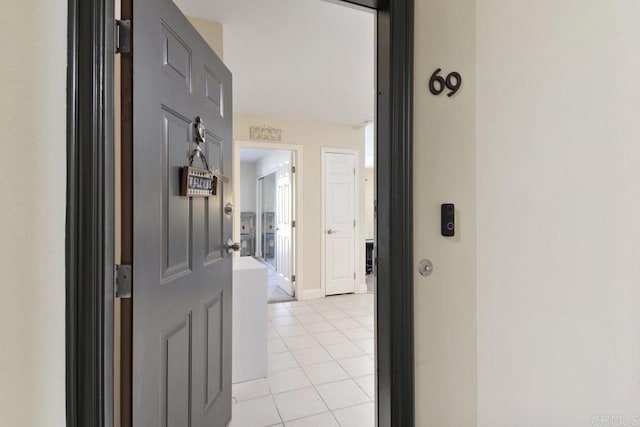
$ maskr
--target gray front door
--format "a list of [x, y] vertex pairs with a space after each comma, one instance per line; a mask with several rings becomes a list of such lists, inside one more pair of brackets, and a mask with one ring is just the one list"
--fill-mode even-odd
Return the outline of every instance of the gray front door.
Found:
[[133, 426], [138, 427], [225, 426], [231, 415], [231, 352], [232, 256], [226, 253], [223, 242], [232, 235], [232, 217], [224, 213], [224, 205], [232, 201], [232, 187], [219, 181], [217, 195], [206, 198], [187, 198], [180, 195], [179, 169], [187, 164], [189, 155], [195, 147], [194, 124], [196, 116], [203, 118], [206, 129], [206, 141], [202, 147], [210, 166], [221, 169], [226, 176], [231, 176], [232, 137], [231, 74], [171, 0], [133, 0], [133, 252]]

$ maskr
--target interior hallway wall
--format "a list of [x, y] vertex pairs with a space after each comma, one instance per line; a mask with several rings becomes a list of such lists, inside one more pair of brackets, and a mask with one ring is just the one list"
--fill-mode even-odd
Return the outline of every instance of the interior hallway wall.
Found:
[[499, 0], [477, 0], [478, 20], [477, 46], [478, 70], [477, 130], [478, 180], [479, 425], [483, 427], [508, 426], [612, 426], [598, 416], [621, 416], [629, 425], [640, 424], [640, 95], [640, 25], [640, 2], [625, 0], [546, 0], [534, 2], [507, 2]]
[[[434, 271], [430, 277], [415, 276], [415, 350], [416, 426], [463, 427], [475, 426], [477, 421], [476, 358], [476, 232], [475, 213], [476, 205], [475, 182], [475, 0], [415, 0], [414, 178], [415, 262], [425, 257], [433, 261]], [[459, 72], [464, 80], [461, 90], [453, 97], [431, 95], [428, 89], [429, 76], [438, 68], [442, 68], [444, 76], [453, 71]], [[440, 207], [442, 203], [456, 203], [456, 238], [447, 238], [440, 236]]]
[[241, 212], [256, 212], [256, 200], [257, 202], [256, 194], [257, 190], [256, 169], [256, 163], [252, 162], [241, 162], [240, 165], [241, 172], [240, 173], [240, 208]]
[[66, 180], [66, 79], [67, 57], [67, 2], [62, 0], [5, 0], [0, 15], [0, 56], [2, 60], [2, 78], [0, 84], [0, 192], [2, 199], [0, 206], [0, 258], [2, 262], [0, 313], [0, 423], [9, 426], [65, 426], [65, 214]]
[[323, 297], [321, 290], [321, 249], [322, 223], [321, 190], [322, 186], [321, 151], [322, 146], [360, 150], [358, 162], [360, 171], [359, 195], [360, 252], [357, 267], [357, 286], [365, 283], [365, 246], [364, 171], [364, 127], [333, 124], [297, 119], [256, 115], [244, 113], [234, 113], [234, 139], [242, 141], [250, 141], [249, 130], [251, 126], [260, 126], [266, 123], [276, 128], [282, 129], [282, 143], [299, 145], [303, 145], [303, 191], [302, 195], [303, 213], [304, 259], [303, 284], [304, 288], [300, 293], [301, 299]]
[[375, 168], [366, 168], [365, 171], [365, 221], [365, 239], [373, 239], [375, 236], [375, 210], [374, 212], [375, 204]]

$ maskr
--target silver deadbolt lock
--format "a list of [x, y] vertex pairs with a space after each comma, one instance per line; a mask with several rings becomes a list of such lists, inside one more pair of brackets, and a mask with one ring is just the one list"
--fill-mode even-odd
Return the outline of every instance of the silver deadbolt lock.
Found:
[[427, 277], [431, 275], [434, 269], [433, 264], [430, 260], [426, 259], [422, 259], [424, 260], [421, 260], [418, 266], [418, 270], [421, 275], [425, 277]]

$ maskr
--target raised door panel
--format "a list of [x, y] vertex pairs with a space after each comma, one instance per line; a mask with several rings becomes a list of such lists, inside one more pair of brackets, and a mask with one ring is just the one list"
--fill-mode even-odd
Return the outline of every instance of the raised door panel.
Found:
[[162, 196], [162, 279], [164, 283], [190, 272], [192, 267], [192, 201], [186, 198], [180, 197], [180, 168], [184, 165], [186, 153], [190, 151], [191, 129], [191, 123], [189, 119], [165, 107], [163, 112], [162, 183], [163, 187]]
[[[194, 125], [196, 117], [202, 117], [207, 128], [206, 143], [200, 145], [210, 165], [231, 175], [231, 74], [171, 0], [134, 0], [134, 11], [144, 11], [134, 16], [134, 37], [133, 116], [134, 136], [133, 147], [134, 171], [133, 226], [134, 238], [133, 353], [133, 426], [227, 426], [231, 413], [231, 329], [232, 259], [223, 249], [223, 241], [231, 231], [231, 219], [223, 213], [224, 204], [233, 201], [231, 186], [218, 182], [218, 193], [209, 197], [184, 197], [180, 195], [180, 171], [195, 148]], [[203, 167], [196, 158], [196, 167]]]
[[185, 319], [172, 327], [163, 335], [162, 346], [162, 367], [161, 372], [162, 378], [161, 382], [162, 392], [161, 425], [165, 427], [184, 427], [191, 426], [191, 399], [192, 381], [191, 364], [192, 356], [191, 333], [191, 315], [189, 314]]

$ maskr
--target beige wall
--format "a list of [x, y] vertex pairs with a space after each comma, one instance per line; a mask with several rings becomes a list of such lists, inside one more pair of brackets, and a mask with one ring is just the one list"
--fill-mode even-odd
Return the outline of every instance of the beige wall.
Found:
[[[418, 426], [608, 426], [605, 416], [619, 416], [628, 423], [640, 421], [640, 364], [640, 309], [640, 268], [637, 260], [640, 252], [640, 121], [636, 120], [640, 106], [640, 77], [631, 71], [640, 67], [640, 57], [632, 54], [640, 43], [640, 3], [627, 1], [574, 1], [508, 2], [497, 0], [416, 1], [415, 181], [416, 257], [433, 259], [436, 272], [429, 278], [416, 277], [416, 413]], [[435, 68], [462, 72], [464, 88], [453, 98], [431, 96], [425, 83]], [[458, 234], [452, 241], [439, 236], [439, 203], [456, 202]]]
[[223, 24], [195, 17], [188, 17], [188, 19], [209, 45], [222, 61], [224, 59], [223, 40]]
[[67, 2], [62, 0], [5, 0], [0, 15], [0, 56], [2, 60], [2, 77], [0, 85], [0, 192], [3, 198], [0, 208], [0, 258], [2, 262], [2, 277], [0, 287], [0, 424], [8, 426], [65, 426], [65, 257], [66, 92], [67, 24]]
[[364, 167], [364, 128], [344, 125], [338, 125], [295, 119], [262, 116], [242, 113], [234, 113], [234, 137], [236, 141], [250, 141], [249, 130], [251, 126], [262, 126], [266, 123], [273, 127], [282, 129], [282, 143], [299, 145], [303, 145], [303, 233], [304, 237], [303, 254], [303, 288], [300, 294], [300, 298], [306, 298], [324, 296], [321, 292], [321, 239], [322, 233], [321, 210], [321, 150], [322, 146], [355, 149], [359, 150], [360, 184], [360, 210], [360, 255], [358, 260], [357, 285], [364, 284], [365, 256], [364, 240], [365, 233], [364, 184], [365, 180]]
[[[240, 165], [241, 170], [240, 177], [240, 194], [241, 194], [239, 206], [241, 212], [256, 212], [256, 166], [255, 162], [241, 162]], [[238, 198], [236, 194], [236, 201]]]
[[[415, 263], [423, 258], [432, 259], [435, 269], [431, 277], [415, 276], [416, 426], [467, 427], [476, 425], [476, 266], [475, 173], [475, 0], [417, 0], [415, 14], [414, 182], [415, 186]], [[459, 71], [464, 78], [463, 88], [452, 99], [444, 95], [436, 97], [429, 93], [426, 82], [436, 68], [443, 68], [444, 72]], [[455, 238], [440, 237], [440, 205], [447, 202], [456, 203], [457, 233]]]
[[[640, 2], [622, 0], [547, 0], [535, 2], [507, 2], [496, 0], [477, 0], [478, 96], [477, 100], [478, 212], [479, 425], [483, 427], [506, 426], [591, 426], [640, 425], [640, 96], [640, 24]], [[602, 415], [626, 416], [626, 424], [606, 423]]]

